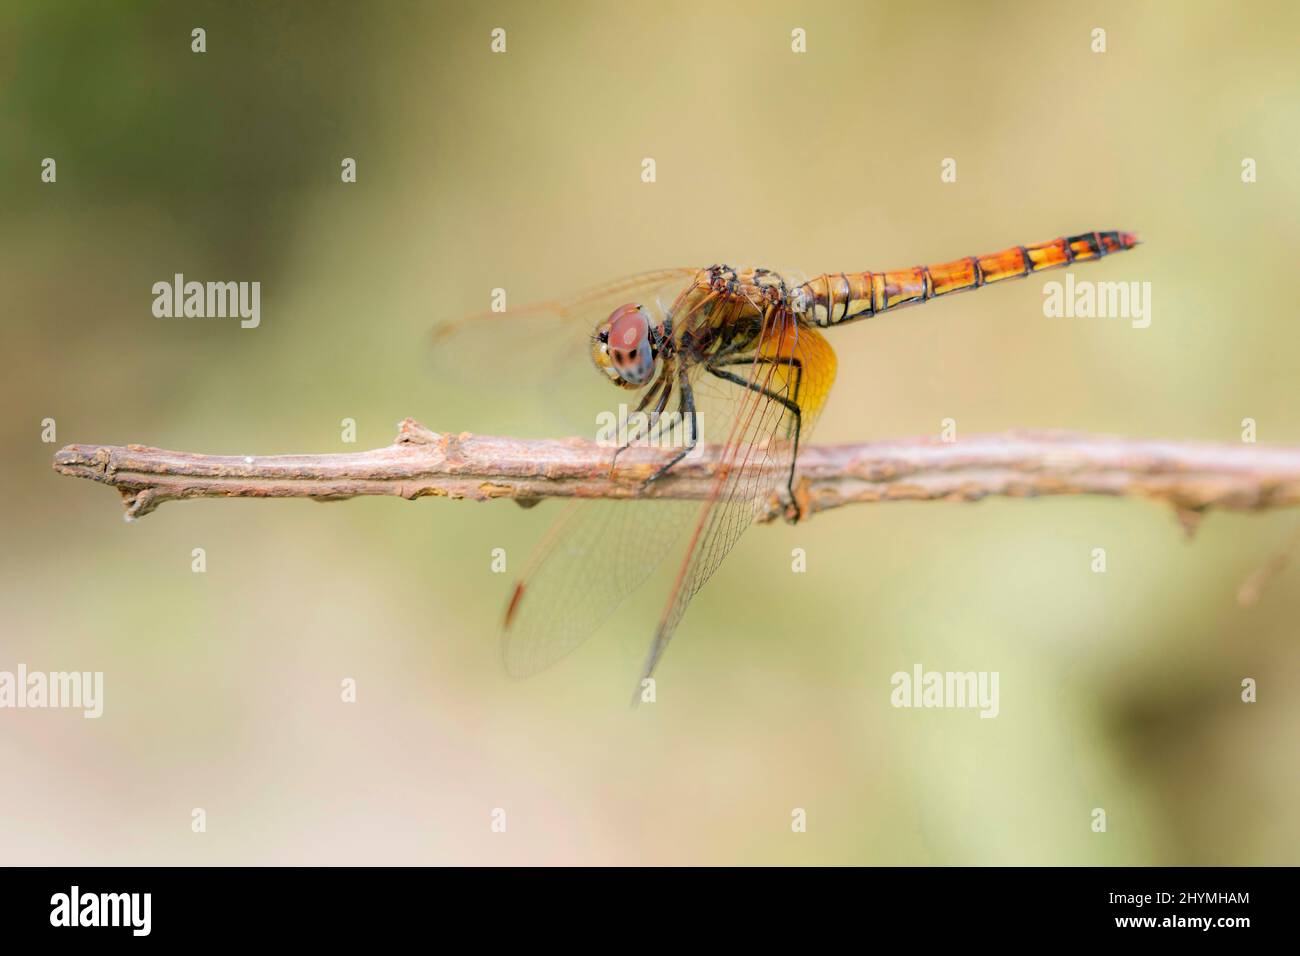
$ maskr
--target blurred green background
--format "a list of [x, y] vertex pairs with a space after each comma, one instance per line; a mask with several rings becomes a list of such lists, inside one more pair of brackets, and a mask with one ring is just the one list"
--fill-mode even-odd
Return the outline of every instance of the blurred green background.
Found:
[[[1092, 229], [1138, 229], [1147, 244], [1077, 276], [1153, 283], [1153, 323], [1043, 318], [1039, 278], [836, 331], [841, 377], [818, 429], [822, 442], [935, 434], [949, 416], [963, 433], [1054, 426], [1153, 437], [1238, 441], [1243, 417], [1256, 418], [1261, 442], [1300, 442], [1293, 263], [1299, 240], [1300, 77], [1295, 4], [692, 3], [52, 4], [18, 0], [0, 10], [0, 272], [4, 313], [1, 669], [104, 670], [106, 714], [96, 722], [69, 711], [0, 711], [0, 863], [422, 863], [1227, 864], [1299, 862], [1297, 570], [1286, 569], [1253, 609], [1237, 607], [1236, 587], [1294, 533], [1295, 515], [1211, 515], [1190, 543], [1166, 508], [1135, 501], [1071, 499], [850, 507], [801, 525], [753, 528], [692, 606], [662, 667], [657, 705], [625, 708], [663, 593], [644, 593], [564, 665], [522, 683], [501, 672], [496, 629], [511, 577], [490, 573], [493, 547], [519, 566], [558, 508], [422, 500], [184, 502], [126, 526], [114, 492], [52, 473], [51, 453], [68, 442], [129, 443], [225, 454], [344, 451], [386, 445], [407, 414], [437, 429], [535, 433], [538, 404], [564, 401], [472, 368], [471, 389], [431, 372], [427, 332], [435, 322], [484, 308], [499, 285], [515, 304], [658, 266], [726, 261], [816, 271], [906, 267]], [[174, 274], [262, 282], [262, 325], [152, 317], [152, 284]], [[1002, 715], [892, 709], [889, 676], [919, 662], [928, 669], [999, 671]], [[1259, 704], [1238, 702], [1245, 676], [1259, 680]], [[809, 572], [790, 574], [791, 548], [807, 548]], [[341, 158], [357, 158], [358, 183], [339, 182]], [[1107, 548], [1109, 573], [1090, 572], [1092, 548]], [[958, 182], [939, 182], [942, 158], [958, 159]], [[342, 418], [358, 421], [358, 444], [340, 443]], [[339, 702], [344, 677], [358, 680], [358, 703]], [[790, 832], [792, 808], [808, 810], [808, 833]], [[489, 52], [492, 28], [507, 29], [507, 53]], [[1258, 183], [1240, 182], [1242, 158], [1258, 161]], [[57, 184], [39, 182], [45, 156], [57, 159]], [[1092, 808], [1107, 809], [1108, 833], [1090, 831]], [[207, 53], [190, 52], [192, 28], [207, 29]], [[506, 834], [489, 832], [494, 807], [508, 811]], [[642, 158], [657, 160], [657, 183], [640, 182]], [[807, 30], [807, 54], [790, 52], [793, 28]], [[207, 833], [190, 832], [193, 807], [207, 810]], [[40, 442], [45, 417], [57, 420], [57, 445]], [[207, 550], [208, 572], [191, 573], [194, 547]], [[1092, 28], [1107, 30], [1107, 52], [1090, 50]]]

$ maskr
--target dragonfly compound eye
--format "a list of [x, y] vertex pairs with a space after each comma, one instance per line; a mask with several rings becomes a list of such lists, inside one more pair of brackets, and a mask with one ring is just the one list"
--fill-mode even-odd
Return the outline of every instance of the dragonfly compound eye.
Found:
[[650, 381], [654, 371], [655, 353], [652, 343], [652, 328], [649, 314], [640, 305], [628, 304], [617, 308], [602, 325], [593, 341], [593, 355], [597, 365], [617, 384], [630, 388], [640, 387]]

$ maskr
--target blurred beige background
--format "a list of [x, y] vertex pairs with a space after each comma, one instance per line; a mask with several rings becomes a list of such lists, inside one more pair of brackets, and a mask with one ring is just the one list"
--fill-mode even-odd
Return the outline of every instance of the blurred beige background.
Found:
[[[1166, 509], [1133, 501], [1083, 500], [858, 506], [798, 526], [753, 528], [692, 606], [660, 672], [660, 702], [632, 713], [625, 707], [663, 592], [643, 593], [575, 657], [532, 681], [510, 681], [499, 668], [496, 627], [510, 581], [489, 571], [491, 548], [504, 547], [516, 568], [558, 509], [441, 501], [189, 502], [126, 526], [114, 492], [53, 475], [39, 422], [56, 418], [59, 442], [140, 443], [210, 453], [326, 452], [385, 445], [406, 414], [439, 429], [538, 431], [536, 395], [476, 369], [473, 393], [431, 372], [426, 334], [434, 322], [482, 308], [498, 285], [517, 303], [660, 265], [744, 262], [809, 271], [905, 267], [1096, 228], [1139, 229], [1141, 249], [1076, 272], [1080, 278], [1152, 282], [1153, 323], [1043, 318], [1037, 278], [837, 331], [840, 379], [818, 431], [823, 442], [935, 433], [948, 416], [966, 433], [1031, 425], [1234, 442], [1251, 416], [1263, 442], [1300, 442], [1294, 290], [1300, 95], [1294, 4], [961, 3], [363, 4], [46, 4], [21, 0], [0, 11], [0, 266], [4, 313], [0, 669], [105, 671], [105, 714], [0, 710], [0, 863], [1297, 864], [1298, 570], [1287, 568], [1253, 610], [1236, 606], [1237, 585], [1288, 541], [1297, 517], [1212, 515], [1189, 544]], [[262, 281], [262, 324], [153, 318], [150, 286], [173, 275]], [[919, 662], [928, 669], [999, 671], [1002, 715], [892, 709], [889, 676]], [[790, 574], [790, 548], [808, 549], [809, 573]], [[1244, 676], [1259, 680], [1259, 704], [1238, 702]], [[358, 159], [359, 182], [339, 183], [342, 157]], [[958, 159], [958, 183], [939, 183], [942, 158]], [[58, 184], [38, 180], [44, 156], [58, 159]], [[1109, 573], [1089, 571], [1092, 548], [1107, 548]], [[358, 421], [358, 445], [340, 443], [342, 418]], [[507, 29], [507, 54], [489, 52], [491, 28]], [[1092, 807], [1108, 810], [1108, 833], [1090, 832]], [[1239, 181], [1243, 156], [1258, 161], [1258, 183]], [[790, 833], [792, 808], [807, 809], [808, 833]], [[358, 703], [339, 702], [344, 677], [358, 680]], [[657, 183], [640, 182], [641, 158], [656, 158]], [[207, 53], [189, 51], [194, 26], [207, 29]], [[507, 833], [489, 832], [494, 807], [507, 810]], [[790, 52], [793, 28], [807, 30], [807, 54]], [[207, 810], [207, 833], [190, 832], [193, 807]], [[1092, 28], [1107, 30], [1107, 53], [1090, 51]], [[207, 573], [190, 572], [194, 547], [207, 550]]]

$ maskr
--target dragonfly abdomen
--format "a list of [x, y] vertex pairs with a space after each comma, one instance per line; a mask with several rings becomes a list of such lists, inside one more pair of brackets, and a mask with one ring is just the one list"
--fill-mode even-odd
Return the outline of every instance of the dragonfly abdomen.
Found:
[[1027, 246], [1017, 246], [995, 253], [967, 257], [950, 262], [890, 271], [829, 274], [820, 276], [798, 287], [791, 295], [794, 310], [805, 316], [810, 323], [823, 328], [873, 316], [883, 312], [950, 294], [1082, 261], [1101, 258], [1111, 253], [1131, 248], [1140, 242], [1132, 232], [1109, 231], [1087, 233]]

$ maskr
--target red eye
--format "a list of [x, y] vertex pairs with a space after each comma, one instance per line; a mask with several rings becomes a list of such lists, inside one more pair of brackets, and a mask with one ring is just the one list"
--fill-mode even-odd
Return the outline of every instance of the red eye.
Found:
[[628, 387], [641, 387], [653, 377], [656, 361], [652, 324], [649, 314], [638, 304], [626, 304], [614, 310], [595, 336], [593, 356], [597, 364], [618, 384]]
[[610, 317], [609, 340], [611, 347], [621, 349], [633, 349], [644, 340], [648, 339], [649, 331], [649, 323], [645, 315], [636, 304], [630, 304], [619, 307]]

